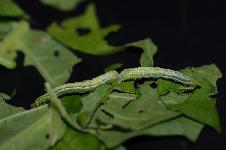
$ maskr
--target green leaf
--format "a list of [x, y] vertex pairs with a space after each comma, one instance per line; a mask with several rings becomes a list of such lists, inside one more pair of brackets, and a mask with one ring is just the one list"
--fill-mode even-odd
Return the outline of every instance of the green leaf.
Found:
[[140, 63], [142, 67], [149, 67], [154, 66], [153, 57], [156, 53], [157, 52], [157, 48], [155, 44], [149, 39], [146, 39], [142, 40], [132, 43], [127, 44], [126, 46], [131, 46], [140, 48], [144, 51], [143, 52], [140, 59]]
[[12, 22], [0, 22], [0, 41], [3, 40], [6, 35], [11, 31], [12, 31], [14, 23]]
[[168, 106], [179, 104], [184, 102], [190, 95], [188, 94], [178, 94], [174, 92], [171, 92], [163, 96], [161, 96], [161, 101]]
[[6, 67], [11, 69], [15, 68], [16, 64], [15, 65], [16, 52], [19, 51], [23, 52], [25, 55], [25, 66], [29, 66], [31, 65], [36, 67], [40, 73], [51, 85], [55, 87], [55, 86], [60, 85], [64, 83], [69, 79], [71, 70], [73, 66], [82, 60], [75, 56], [70, 51], [52, 39], [49, 35], [45, 33], [40, 31], [30, 30], [27, 22], [22, 21], [16, 26], [12, 32], [8, 34], [4, 40], [0, 44], [0, 64]]
[[80, 112], [82, 107], [81, 98], [81, 96], [77, 95], [72, 95], [70, 96], [65, 96], [61, 98], [61, 101], [63, 105], [68, 113], [68, 114], [72, 114]]
[[30, 149], [47, 149], [49, 146], [49, 142], [47, 138], [45, 137], [49, 134], [50, 118], [48, 114], [47, 115], [48, 108], [47, 106], [43, 106], [38, 108], [27, 111], [23, 111], [9, 116], [0, 120], [0, 149], [3, 150], [15, 149], [19, 150]]
[[[131, 43], [120, 46], [113, 46], [109, 45], [107, 41], [104, 38], [112, 32], [118, 31], [120, 27], [119, 25], [111, 25], [107, 27], [101, 28], [99, 24], [98, 19], [95, 12], [95, 8], [93, 4], [89, 5], [84, 14], [80, 16], [73, 18], [68, 19], [64, 21], [59, 25], [53, 22], [48, 28], [48, 32], [59, 41], [65, 45], [75, 50], [85, 53], [93, 55], [107, 55], [115, 53], [124, 50], [128, 47], [137, 47], [143, 50], [140, 61], [141, 66], [153, 66], [153, 57], [157, 51], [157, 47], [155, 45], [150, 39], [146, 39]], [[84, 30], [88, 33], [81, 34], [80, 35], [79, 30]]]
[[82, 0], [41, 0], [42, 3], [49, 6], [53, 7], [62, 11], [70, 11], [74, 9], [81, 1], [84, 1]]
[[221, 72], [215, 64], [210, 64], [212, 65], [205, 65], [200, 67], [194, 68], [196, 67], [189, 67], [182, 70], [180, 71], [183, 73], [186, 75], [187, 75], [194, 78], [200, 82], [202, 82], [202, 80], [206, 79], [212, 84], [215, 89], [214, 88], [213, 94], [217, 93], [217, 87], [216, 83], [219, 78], [222, 78], [222, 74]]
[[[136, 99], [137, 96], [135, 94], [123, 93], [113, 92], [109, 94], [108, 97], [107, 101], [103, 104], [106, 105], [111, 105], [109, 106], [114, 105], [116, 107], [122, 107], [129, 103], [131, 101], [135, 99]], [[92, 121], [90, 123], [89, 127], [96, 128], [106, 128], [104, 129], [111, 127], [111, 123], [109, 126], [107, 124], [106, 126], [102, 124], [100, 124], [99, 118], [100, 118], [104, 115], [106, 115], [102, 113], [101, 109], [99, 109], [95, 112], [95, 116], [94, 114]]]
[[10, 100], [11, 98], [12, 97], [7, 94], [3, 93], [0, 92], [0, 101], [6, 100]]
[[1, 3], [0, 8], [0, 16], [9, 17], [21, 17], [25, 15], [25, 14], [21, 8], [19, 7], [18, 6], [13, 0], [1, 0], [0, 3]]
[[73, 119], [68, 113], [63, 105], [60, 100], [61, 99], [58, 99], [56, 94], [53, 91], [51, 87], [48, 83], [45, 83], [45, 86], [47, 90], [49, 95], [50, 95], [50, 104], [54, 107], [55, 107], [58, 112], [66, 123], [75, 129], [80, 131], [81, 129], [80, 127]]
[[108, 95], [113, 89], [112, 85], [101, 85], [101, 86], [97, 88], [94, 92], [91, 93], [87, 96], [81, 99], [83, 107], [82, 108], [79, 116], [78, 117], [78, 121], [82, 127], [87, 128], [92, 120], [94, 116], [95, 113], [102, 103], [107, 99]]
[[201, 83], [201, 87], [203, 88], [197, 89], [192, 93], [190, 97], [189, 97], [182, 103], [171, 106], [170, 107], [174, 109], [195, 120], [202, 123], [214, 128], [215, 129], [219, 132], [220, 132], [220, 125], [218, 112], [216, 108], [216, 102], [214, 98], [210, 98], [209, 95], [211, 88], [212, 85], [206, 80], [205, 80]]
[[184, 136], [188, 138], [189, 140], [194, 141], [197, 139], [203, 127], [203, 125], [193, 121], [184, 117], [179, 117], [174, 119], [173, 119], [156, 125], [146, 129], [137, 131], [129, 131], [116, 129], [106, 130], [99, 130], [97, 135], [100, 140], [105, 144], [107, 148], [111, 148], [117, 146], [121, 144], [127, 140], [137, 136], [147, 135], [150, 136]]
[[62, 140], [59, 142], [57, 144], [53, 149], [56, 150], [63, 150], [67, 149], [68, 150], [104, 150], [104, 148], [103, 146], [100, 142], [95, 136], [85, 133], [79, 132], [68, 127], [67, 128], [66, 132]]
[[173, 136], [178, 135], [187, 137], [190, 140], [194, 142], [196, 141], [200, 133], [203, 128], [203, 125], [192, 120], [184, 117], [180, 117], [173, 119], [156, 125], [143, 131], [144, 136], [145, 134], [155, 136]]
[[52, 146], [54, 146], [57, 141], [63, 137], [65, 130], [65, 125], [61, 118], [60, 114], [57, 109], [57, 108], [54, 107], [54, 105], [50, 104], [50, 117], [51, 121], [50, 119], [51, 124], [50, 122], [49, 137], [49, 144]]
[[130, 102], [125, 108], [119, 107], [117, 106], [119, 105], [106, 105], [108, 104], [102, 106], [102, 110], [108, 115], [112, 116], [113, 117], [100, 116], [100, 121], [106, 124], [110, 124], [118, 126], [125, 129], [138, 130], [149, 127], [158, 123], [165, 120], [171, 119], [179, 115], [177, 112], [172, 112], [174, 111], [167, 110], [163, 104], [159, 103], [160, 102], [158, 94], [156, 90], [152, 89], [147, 85], [144, 85], [140, 87], [141, 97], [137, 99]]
[[166, 80], [162, 79], [158, 79], [157, 82], [158, 87], [157, 87], [159, 94], [160, 95], [164, 95], [170, 92], [182, 93], [186, 91], [192, 90], [195, 88], [193, 87], [186, 87], [181, 84]]
[[23, 111], [25, 110], [21, 107], [18, 107], [10, 105], [5, 102], [4, 97], [6, 97], [5, 93], [4, 96], [1, 92], [0, 97], [0, 119], [4, 119], [4, 118]]
[[122, 92], [135, 93], [136, 89], [135, 88], [135, 81], [124, 81], [126, 82], [121, 82], [121, 83], [116, 85], [114, 89], [118, 90]]
[[[59, 25], [55, 23], [52, 23], [48, 28], [48, 32], [59, 41], [63, 43], [65, 45], [75, 50], [85, 53], [95, 55], [106, 55], [118, 52], [120, 50], [118, 47], [110, 46], [104, 38], [109, 34], [112, 32], [115, 32], [119, 30], [120, 26], [118, 25], [111, 25], [107, 27], [101, 28], [98, 22], [98, 20], [95, 12], [95, 8], [93, 4], [90, 4], [83, 15], [73, 18], [68, 19], [64, 21]], [[79, 30], [88, 30], [88, 33], [81, 35], [79, 34]]]
[[103, 105], [108, 106], [113, 106], [114, 104], [114, 107], [121, 108], [123, 107], [133, 100], [135, 100], [137, 97], [138, 96], [134, 94], [124, 93], [112, 92], [109, 96], [109, 98], [105, 104]]
[[124, 65], [121, 63], [116, 63], [112, 64], [106, 67], [104, 70], [105, 73], [111, 71], [115, 70], [122, 67]]

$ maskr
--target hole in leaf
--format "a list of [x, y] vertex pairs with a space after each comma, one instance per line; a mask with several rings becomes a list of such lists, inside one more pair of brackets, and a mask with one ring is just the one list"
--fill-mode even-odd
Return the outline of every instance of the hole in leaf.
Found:
[[47, 139], [49, 139], [49, 134], [46, 134], [45, 137]]
[[158, 85], [154, 82], [153, 81], [150, 85], [154, 90], [157, 86]]
[[139, 110], [139, 113], [143, 113], [144, 111], [143, 110]]
[[54, 57], [59, 57], [60, 53], [58, 50], [55, 50], [54, 53]]
[[80, 36], [86, 35], [90, 33], [90, 30], [89, 29], [79, 28], [76, 30]]

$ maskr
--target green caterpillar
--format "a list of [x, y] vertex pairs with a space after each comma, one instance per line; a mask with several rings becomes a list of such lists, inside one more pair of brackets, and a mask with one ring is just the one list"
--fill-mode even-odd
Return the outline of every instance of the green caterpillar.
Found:
[[[65, 84], [55, 88], [53, 91], [59, 96], [66, 94], [73, 93], [83, 93], [95, 90], [99, 85], [107, 83], [111, 83], [115, 81], [120, 82], [118, 83], [128, 80], [134, 80], [144, 78], [160, 78], [169, 79], [183, 84], [193, 86], [198, 84], [191, 78], [177, 71], [174, 71], [169, 69], [165, 69], [157, 67], [139, 67], [137, 68], [132, 68], [123, 70], [120, 74], [116, 71], [111, 71], [97, 77], [93, 78], [93, 79], [80, 82], [71, 83]], [[32, 107], [36, 107], [44, 104], [48, 102], [49, 96], [48, 94], [44, 94], [35, 100], [34, 104], [32, 104]]]

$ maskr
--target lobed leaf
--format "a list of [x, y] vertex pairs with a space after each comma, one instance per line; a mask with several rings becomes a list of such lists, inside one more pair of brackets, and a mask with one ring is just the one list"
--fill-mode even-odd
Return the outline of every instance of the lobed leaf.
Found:
[[221, 72], [215, 64], [211, 64], [209, 65], [204, 65], [200, 67], [188, 67], [184, 69], [181, 70], [182, 74], [183, 72], [184, 74], [194, 78], [200, 82], [205, 79], [209, 81], [215, 89], [214, 88], [211, 94], [216, 94], [217, 92], [217, 87], [216, 83], [219, 78], [222, 78], [222, 74]]
[[102, 111], [107, 112], [106, 115], [110, 114], [113, 117], [105, 117], [103, 116], [99, 118], [100, 121], [107, 124], [111, 124], [126, 129], [134, 130], [138, 130], [149, 127], [163, 121], [171, 119], [179, 115], [178, 113], [171, 111], [166, 109], [165, 106], [158, 102], [159, 98], [156, 90], [151, 89], [148, 85], [142, 85], [140, 89], [141, 93], [141, 97], [135, 100], [134, 100], [125, 107], [124, 108], [120, 107], [117, 106], [119, 105], [107, 105], [108, 103], [107, 104], [102, 106]]
[[[119, 46], [113, 46], [109, 45], [105, 38], [108, 35], [113, 32], [117, 32], [120, 28], [120, 26], [115, 24], [111, 25], [107, 27], [101, 28], [99, 24], [98, 19], [95, 12], [95, 8], [93, 4], [90, 4], [87, 8], [84, 14], [77, 17], [68, 19], [63, 21], [60, 25], [53, 23], [48, 27], [48, 32], [59, 41], [65, 45], [75, 50], [85, 53], [93, 55], [107, 55], [119, 52], [124, 50], [128, 47], [134, 47], [141, 48], [143, 51], [140, 61], [141, 66], [153, 66], [153, 57], [157, 51], [157, 47], [155, 45], [150, 39], [146, 39], [131, 43]], [[83, 31], [85, 33], [79, 33]]]
[[210, 84], [207, 80], [204, 80], [201, 84], [202, 88], [201, 89], [197, 89], [192, 93], [190, 97], [189, 97], [182, 103], [171, 106], [170, 107], [177, 110], [187, 116], [197, 121], [207, 125], [214, 128], [215, 129], [219, 132], [220, 132], [220, 125], [218, 112], [216, 108], [216, 102], [214, 98], [210, 98], [209, 95], [210, 91], [212, 88]]
[[22, 21], [13, 29], [0, 44], [0, 64], [10, 69], [15, 68], [15, 64], [16, 52], [19, 51], [23, 52], [25, 55], [25, 65], [27, 66], [31, 65], [36, 67], [40, 73], [51, 85], [55, 87], [55, 86], [60, 85], [64, 83], [69, 79], [71, 71], [73, 66], [81, 61], [81, 59], [75, 56], [67, 49], [55, 41], [47, 34], [43, 32], [29, 29], [27, 22]]
[[[105, 39], [106, 36], [111, 33], [114, 32], [118, 31], [120, 27], [119, 25], [111, 25], [107, 27], [101, 28], [98, 21], [95, 11], [95, 8], [93, 4], [90, 4], [87, 8], [85, 12], [85, 13], [80, 16], [73, 18], [68, 19], [64, 21], [59, 25], [55, 24], [57, 23], [52, 23], [48, 28], [48, 32], [59, 41], [63, 43], [65, 45], [75, 50], [85, 53], [95, 55], [106, 55], [118, 52], [120, 50], [118, 47], [110, 46]], [[84, 30], [89, 33], [85, 33], [81, 35], [79, 32], [80, 30]]]

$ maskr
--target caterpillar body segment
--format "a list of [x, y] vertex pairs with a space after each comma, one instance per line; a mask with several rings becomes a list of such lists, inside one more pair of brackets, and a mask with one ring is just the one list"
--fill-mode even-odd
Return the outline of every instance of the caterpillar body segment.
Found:
[[[193, 87], [199, 84], [193, 79], [177, 71], [156, 67], [139, 67], [137, 68], [132, 68], [123, 70], [120, 74], [116, 71], [110, 71], [104, 74], [94, 78], [90, 80], [86, 80], [81, 82], [70, 83], [62, 85], [57, 87], [53, 90], [57, 95], [57, 96], [61, 96], [65, 94], [76, 93], [83, 93], [93, 91], [100, 85], [107, 83], [112, 83], [116, 81], [118, 83], [129, 80], [135, 80], [145, 78], [162, 78], [172, 80], [179, 83]], [[32, 107], [36, 107], [44, 104], [48, 102], [49, 100], [49, 96], [48, 94], [44, 94], [35, 100], [35, 102], [32, 106]]]

